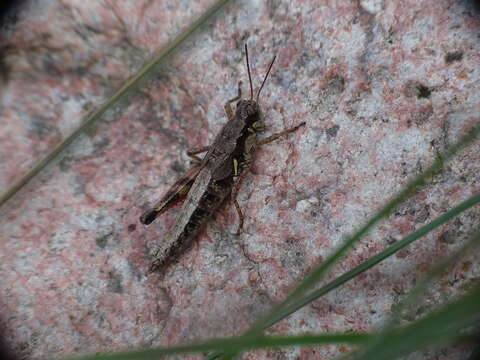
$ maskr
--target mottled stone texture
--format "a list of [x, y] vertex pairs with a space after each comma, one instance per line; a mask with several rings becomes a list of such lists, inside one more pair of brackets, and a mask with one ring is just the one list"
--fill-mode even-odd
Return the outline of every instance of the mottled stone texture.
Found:
[[[87, 352], [184, 343], [189, 340], [241, 333], [275, 301], [280, 301], [293, 284], [416, 174], [427, 167], [437, 155], [477, 122], [480, 109], [480, 18], [468, 2], [451, 0], [365, 1], [250, 1], [234, 1], [171, 58], [157, 77], [122, 109], [109, 114], [9, 201], [0, 212], [0, 313], [9, 344], [18, 352], [33, 359]], [[78, 125], [85, 114], [100, 104], [151, 56], [211, 5], [214, 1], [26, 1], [1, 34], [0, 185], [3, 190]], [[138, 214], [161, 195], [188, 166], [186, 148], [208, 144], [226, 121], [222, 103], [235, 95], [238, 79], [248, 91], [243, 46], [248, 41], [254, 80], [257, 88], [274, 53], [278, 56], [261, 100], [269, 133], [305, 121], [305, 128], [260, 150], [238, 197], [245, 214], [245, 233], [234, 236], [238, 220], [231, 203], [210, 223], [189, 252], [163, 274], [146, 275], [151, 251], [172, 225], [177, 211], [173, 210], [147, 228], [138, 223]], [[472, 209], [388, 260], [274, 327], [274, 331], [288, 333], [376, 329], [413, 282], [436, 260], [458, 248], [478, 222], [479, 209]], [[446, 166], [446, 171], [370, 233], [333, 271], [332, 277], [361, 262], [479, 190], [480, 145], [474, 145]], [[441, 280], [425, 300], [424, 312], [478, 282], [480, 271], [478, 256], [463, 260]], [[346, 346], [262, 351], [245, 355], [249, 359], [327, 359], [346, 351]], [[411, 359], [465, 359], [470, 349], [457, 346], [414, 354]]]

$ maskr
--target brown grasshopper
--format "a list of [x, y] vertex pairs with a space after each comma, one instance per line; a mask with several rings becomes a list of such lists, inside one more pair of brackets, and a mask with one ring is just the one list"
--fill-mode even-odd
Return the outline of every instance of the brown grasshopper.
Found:
[[[194, 149], [187, 152], [196, 162], [167, 192], [153, 207], [142, 214], [140, 220], [143, 224], [148, 225], [158, 216], [179, 202], [184, 201], [182, 208], [172, 229], [154, 254], [150, 271], [158, 270], [175, 262], [182, 253], [189, 248], [202, 227], [228, 197], [232, 199], [239, 217], [239, 225], [237, 234], [239, 234], [243, 226], [244, 217], [236, 198], [238, 193], [241, 181], [248, 172], [252, 160], [252, 156], [257, 147], [271, 142], [282, 136], [295, 131], [306, 123], [300, 124], [263, 139], [257, 139], [257, 134], [264, 131], [263, 117], [258, 104], [260, 93], [266, 81], [275, 59], [273, 58], [263, 81], [254, 101], [247, 45], [245, 44], [246, 59], [251, 95], [249, 100], [241, 100], [241, 81], [238, 85], [238, 95], [225, 103], [224, 107], [228, 120], [210, 146]], [[203, 160], [195, 155], [207, 152]], [[238, 101], [234, 114], [231, 104]]]

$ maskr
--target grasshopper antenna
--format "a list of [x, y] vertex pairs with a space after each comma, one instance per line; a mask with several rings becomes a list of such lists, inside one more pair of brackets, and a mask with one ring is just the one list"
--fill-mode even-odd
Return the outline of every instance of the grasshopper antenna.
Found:
[[248, 73], [250, 86], [251, 94], [251, 99], [249, 100], [253, 100], [253, 87], [251, 77], [251, 75], [249, 63], [248, 50], [246, 42], [245, 45], [245, 50], [247, 66]]
[[276, 58], [276, 55], [275, 55], [272, 60], [270, 64], [267, 72], [259, 90], [257, 94], [256, 100], [257, 104], [259, 100], [259, 96], [262, 89], [266, 81], [270, 71]]

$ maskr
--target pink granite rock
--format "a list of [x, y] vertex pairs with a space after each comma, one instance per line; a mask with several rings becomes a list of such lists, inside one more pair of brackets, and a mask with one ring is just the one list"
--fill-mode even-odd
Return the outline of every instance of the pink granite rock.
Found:
[[[9, 343], [17, 352], [36, 360], [72, 354], [166, 345], [241, 333], [276, 301], [280, 301], [299, 278], [325, 257], [414, 175], [427, 167], [435, 157], [478, 121], [480, 110], [480, 17], [466, 1], [281, 1], [269, 2], [232, 2], [171, 58], [160, 74], [123, 108], [110, 113], [0, 209], [0, 312]], [[15, 20], [1, 34], [2, 62], [9, 71], [1, 86], [0, 187], [7, 187], [81, 123], [82, 117], [101, 103], [159, 49], [207, 9], [214, 1], [178, 2], [84, 2], [65, 0], [54, 2], [25, 1]], [[147, 275], [151, 252], [172, 226], [177, 210], [170, 211], [146, 228], [137, 219], [189, 165], [185, 149], [208, 144], [226, 121], [222, 103], [235, 95], [238, 80], [248, 83], [242, 46], [248, 42], [255, 86], [259, 84], [274, 53], [278, 56], [261, 100], [269, 134], [305, 121], [305, 128], [258, 151], [251, 174], [243, 185], [238, 199], [245, 214], [245, 233], [234, 236], [238, 219], [230, 203], [210, 222], [191, 250], [163, 274]], [[272, 330], [284, 333], [360, 330], [369, 331], [380, 326], [402, 294], [435, 260], [455, 250], [478, 224], [479, 209], [471, 210], [349, 283], [276, 325]], [[356, 265], [479, 190], [480, 145], [474, 145], [446, 166], [446, 171], [377, 227], [332, 272], [331, 278]], [[459, 264], [425, 300], [429, 305], [453, 296], [479, 278], [478, 255]], [[260, 351], [244, 355], [249, 359], [327, 359], [348, 350], [343, 346]], [[419, 359], [463, 359], [470, 349], [453, 347], [417, 354]]]

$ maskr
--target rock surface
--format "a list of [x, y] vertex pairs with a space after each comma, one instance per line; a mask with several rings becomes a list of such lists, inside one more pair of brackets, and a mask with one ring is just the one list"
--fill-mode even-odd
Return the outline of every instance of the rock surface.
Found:
[[[276, 301], [280, 301], [299, 278], [325, 257], [408, 181], [431, 163], [436, 156], [480, 119], [480, 16], [467, 1], [252, 1], [232, 2], [170, 58], [158, 77], [121, 109], [108, 114], [0, 209], [0, 313], [9, 344], [19, 353], [35, 360], [79, 353], [176, 344], [188, 341], [241, 333]], [[0, 99], [0, 188], [5, 188], [80, 124], [82, 117], [102, 102], [159, 49], [207, 9], [214, 1], [181, 1], [89, 2], [67, 1], [26, 1], [6, 26], [0, 40], [2, 80]], [[155, 201], [188, 166], [185, 149], [208, 144], [226, 121], [222, 104], [236, 94], [237, 80], [243, 80], [244, 94], [248, 90], [243, 44], [248, 42], [255, 86], [259, 84], [274, 53], [278, 57], [261, 99], [269, 134], [304, 121], [306, 126], [294, 134], [260, 149], [238, 198], [245, 215], [245, 233], [234, 236], [238, 219], [230, 203], [206, 228], [191, 250], [163, 274], [147, 275], [151, 252], [172, 225], [177, 211], [172, 210], [147, 228], [137, 222], [142, 210]], [[349, 283], [276, 325], [272, 331], [286, 333], [359, 330], [369, 331], [379, 327], [397, 301], [437, 259], [456, 250], [478, 224], [479, 208], [469, 211]], [[477, 143], [448, 164], [445, 171], [368, 235], [332, 272], [331, 278], [354, 266], [480, 190], [480, 147]], [[478, 255], [460, 262], [425, 299], [426, 309], [461, 292], [480, 277]], [[348, 350], [344, 347], [325, 347], [261, 351], [249, 354], [248, 359], [326, 359]], [[463, 359], [470, 349], [458, 346], [416, 354], [415, 359]]]

